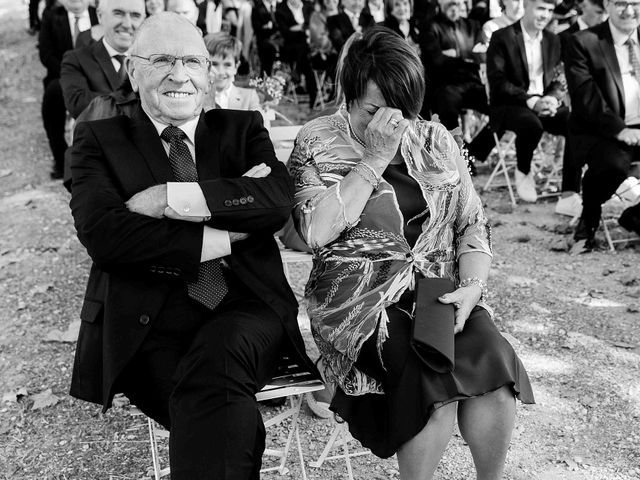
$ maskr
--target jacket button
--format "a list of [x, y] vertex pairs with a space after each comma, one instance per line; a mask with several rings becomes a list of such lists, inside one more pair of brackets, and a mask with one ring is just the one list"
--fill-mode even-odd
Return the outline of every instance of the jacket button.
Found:
[[231, 207], [232, 205], [232, 201], [230, 200], [226, 200], [225, 199], [224, 204], [227, 207]]
[[156, 273], [156, 266], [151, 266], [149, 270], [150, 270], [151, 273]]
[[250, 195], [248, 197], [247, 195], [247, 200], [249, 203], [253, 203], [254, 201], [254, 197]]
[[139, 323], [144, 326], [145, 326], [149, 323], [150, 319], [150, 317], [146, 314], [142, 314], [139, 319]]
[[234, 199], [233, 198], [232, 203], [234, 206], [238, 206], [240, 203], [238, 199]]
[[157, 269], [157, 273], [162, 274], [166, 273], [165, 272], [165, 268], [163, 266], [159, 266]]
[[246, 197], [241, 197], [239, 200], [239, 201], [241, 205], [245, 205], [247, 202], [247, 201]]

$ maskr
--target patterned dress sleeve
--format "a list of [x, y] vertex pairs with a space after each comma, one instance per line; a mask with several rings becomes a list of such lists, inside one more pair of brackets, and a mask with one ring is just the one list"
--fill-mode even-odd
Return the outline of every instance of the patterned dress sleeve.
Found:
[[460, 175], [460, 186], [457, 198], [455, 223], [456, 255], [458, 259], [462, 254], [472, 252], [482, 252], [492, 257], [491, 233], [489, 224], [483, 208], [481, 200], [476, 192], [464, 158], [461, 154], [458, 146], [453, 136], [443, 127], [434, 130], [433, 146], [443, 152], [445, 158], [454, 159]]

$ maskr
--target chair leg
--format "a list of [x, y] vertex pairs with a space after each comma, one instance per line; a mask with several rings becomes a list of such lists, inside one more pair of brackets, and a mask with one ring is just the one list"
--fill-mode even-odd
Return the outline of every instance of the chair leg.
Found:
[[155, 428], [152, 420], [148, 417], [148, 425], [150, 445], [151, 451], [154, 474], [154, 480], [161, 480], [161, 467], [160, 467], [158, 450], [156, 437], [155, 434]]
[[498, 155], [498, 161], [484, 187], [483, 186], [483, 191], [489, 190], [491, 184], [498, 175], [504, 175], [505, 181], [509, 194], [512, 205], [516, 205], [517, 204], [509, 175], [510, 168], [506, 163], [506, 150], [514, 140], [512, 138], [504, 148], [500, 145], [500, 140], [495, 132], [493, 134], [496, 146], [496, 150]]

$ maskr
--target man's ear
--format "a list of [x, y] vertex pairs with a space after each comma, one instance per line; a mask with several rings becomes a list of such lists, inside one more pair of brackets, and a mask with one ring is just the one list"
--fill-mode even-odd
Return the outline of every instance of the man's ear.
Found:
[[128, 55], [125, 60], [125, 66], [132, 88], [133, 92], [139, 92], [139, 85], [137, 84], [136, 77], [137, 69], [134, 60]]

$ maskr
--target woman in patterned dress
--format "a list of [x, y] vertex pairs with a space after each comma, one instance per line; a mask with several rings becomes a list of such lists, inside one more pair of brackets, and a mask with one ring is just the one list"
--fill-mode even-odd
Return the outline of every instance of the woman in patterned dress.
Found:
[[[515, 418], [515, 396], [525, 403], [535, 402], [525, 369], [513, 349], [493, 324], [491, 310], [483, 299], [492, 255], [489, 225], [455, 140], [442, 125], [417, 119], [425, 89], [423, 67], [413, 49], [400, 37], [384, 27], [374, 27], [350, 47], [339, 79], [345, 95], [345, 104], [337, 113], [310, 121], [300, 132], [288, 165], [297, 187], [294, 218], [301, 236], [314, 251], [314, 263], [307, 288], [308, 310], [327, 381], [337, 386], [330, 408], [347, 421], [353, 436], [383, 459], [397, 453], [401, 479], [431, 479], [450, 438], [456, 415], [461, 433], [471, 450], [479, 480], [501, 478]], [[458, 288], [438, 299], [455, 307], [455, 359], [453, 368], [444, 371], [429, 369], [410, 345], [415, 280], [425, 277], [441, 277], [453, 280]]]

